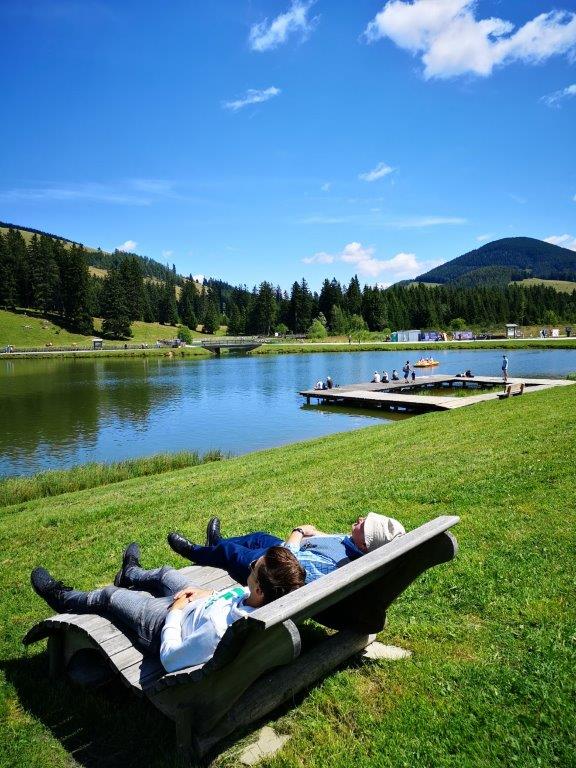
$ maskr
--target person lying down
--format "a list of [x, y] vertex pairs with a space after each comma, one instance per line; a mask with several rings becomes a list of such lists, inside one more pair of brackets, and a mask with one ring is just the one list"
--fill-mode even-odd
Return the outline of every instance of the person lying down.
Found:
[[136, 645], [144, 652], [157, 653], [164, 668], [169, 672], [206, 663], [212, 657], [221, 638], [232, 623], [268, 603], [304, 585], [306, 573], [292, 552], [284, 547], [272, 546], [251, 563], [246, 587], [237, 586], [215, 591], [190, 585], [186, 576], [169, 565], [147, 571], [140, 566], [140, 546], [135, 541], [125, 549], [121, 568], [114, 579], [114, 585], [90, 591], [78, 591], [55, 580], [45, 568], [35, 568], [30, 575], [33, 590], [54, 610], [60, 613], [85, 613], [101, 615], [120, 625], [133, 637]]

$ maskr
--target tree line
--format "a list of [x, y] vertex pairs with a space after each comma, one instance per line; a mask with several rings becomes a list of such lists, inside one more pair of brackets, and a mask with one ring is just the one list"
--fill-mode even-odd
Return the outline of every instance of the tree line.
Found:
[[481, 329], [513, 321], [521, 325], [536, 324], [576, 323], [576, 292], [562, 293], [543, 285], [428, 286], [422, 283], [384, 288], [361, 284], [355, 275], [346, 286], [334, 279], [325, 279], [319, 292], [311, 291], [305, 279], [294, 282], [289, 293], [265, 281], [249, 290], [247, 286], [234, 286], [219, 280], [209, 280], [199, 288], [191, 278], [183, 279], [167, 268], [163, 280], [145, 277], [145, 266], [139, 257], [116, 252], [108, 261], [106, 278], [90, 275], [88, 265], [93, 256], [81, 246], [35, 233], [27, 244], [19, 230], [9, 229], [5, 235], [0, 234], [0, 306], [10, 309], [30, 308], [60, 316], [63, 325], [79, 333], [92, 333], [94, 316], [103, 318], [103, 334], [112, 338], [130, 338], [130, 324], [137, 320], [183, 326], [180, 332], [186, 335], [200, 325], [205, 333], [214, 333], [220, 325], [227, 325], [229, 335], [268, 335], [278, 333], [350, 335], [367, 331], [386, 332], [401, 329], [442, 330], [465, 324]]

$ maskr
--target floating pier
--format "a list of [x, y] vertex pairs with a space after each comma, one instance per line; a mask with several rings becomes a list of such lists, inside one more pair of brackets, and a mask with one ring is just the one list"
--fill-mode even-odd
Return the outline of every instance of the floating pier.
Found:
[[[454, 409], [490, 400], [497, 400], [505, 385], [502, 378], [485, 376], [463, 377], [452, 375], [417, 376], [414, 381], [394, 381], [386, 384], [368, 382], [339, 386], [323, 390], [310, 389], [299, 392], [309, 405], [314, 397], [318, 403], [365, 407], [373, 407], [410, 412], [442, 411]], [[507, 384], [524, 383], [524, 394], [554, 387], [576, 384], [576, 382], [565, 379], [546, 379], [508, 378]], [[449, 391], [458, 388], [484, 390], [489, 387], [492, 391], [459, 397], [450, 396]], [[438, 395], [416, 394], [424, 389], [439, 389], [447, 389], [446, 396]]]

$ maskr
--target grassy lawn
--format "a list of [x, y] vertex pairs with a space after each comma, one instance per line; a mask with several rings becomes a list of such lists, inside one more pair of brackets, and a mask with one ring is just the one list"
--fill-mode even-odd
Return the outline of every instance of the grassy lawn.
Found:
[[[19, 641], [31, 625], [52, 612], [29, 588], [29, 570], [40, 563], [75, 586], [85, 588], [108, 583], [117, 569], [122, 548], [133, 538], [142, 542], [144, 565], [184, 564], [165, 544], [165, 533], [176, 528], [201, 541], [208, 516], [219, 513], [226, 535], [264, 528], [281, 535], [297, 524], [312, 521], [325, 530], [344, 530], [358, 514], [371, 509], [400, 518], [409, 529], [440, 514], [458, 514], [463, 519], [454, 531], [461, 547], [457, 560], [426, 573], [392, 607], [382, 641], [413, 650], [412, 659], [398, 662], [356, 661], [324, 680], [271, 721], [279, 731], [293, 736], [281, 752], [265, 764], [270, 767], [321, 766], [325, 768], [443, 766], [575, 766], [574, 725], [576, 714], [575, 583], [574, 461], [576, 437], [576, 388], [566, 387], [446, 413], [433, 414], [236, 458], [0, 507], [1, 599], [0, 766], [174, 766], [172, 725], [144, 703], [115, 688], [96, 694], [49, 682], [43, 644], [25, 650]], [[238, 745], [231, 746], [216, 759], [219, 766], [237, 766]]]

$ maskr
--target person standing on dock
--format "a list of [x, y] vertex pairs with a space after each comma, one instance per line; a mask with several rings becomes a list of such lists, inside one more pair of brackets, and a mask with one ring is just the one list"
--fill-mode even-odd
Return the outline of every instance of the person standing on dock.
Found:
[[411, 362], [407, 361], [403, 367], [404, 378], [405, 382], [408, 382], [410, 370], [410, 363]]
[[508, 357], [504, 354], [503, 356], [501, 370], [502, 368], [502, 375], [505, 383], [506, 382], [508, 381]]

